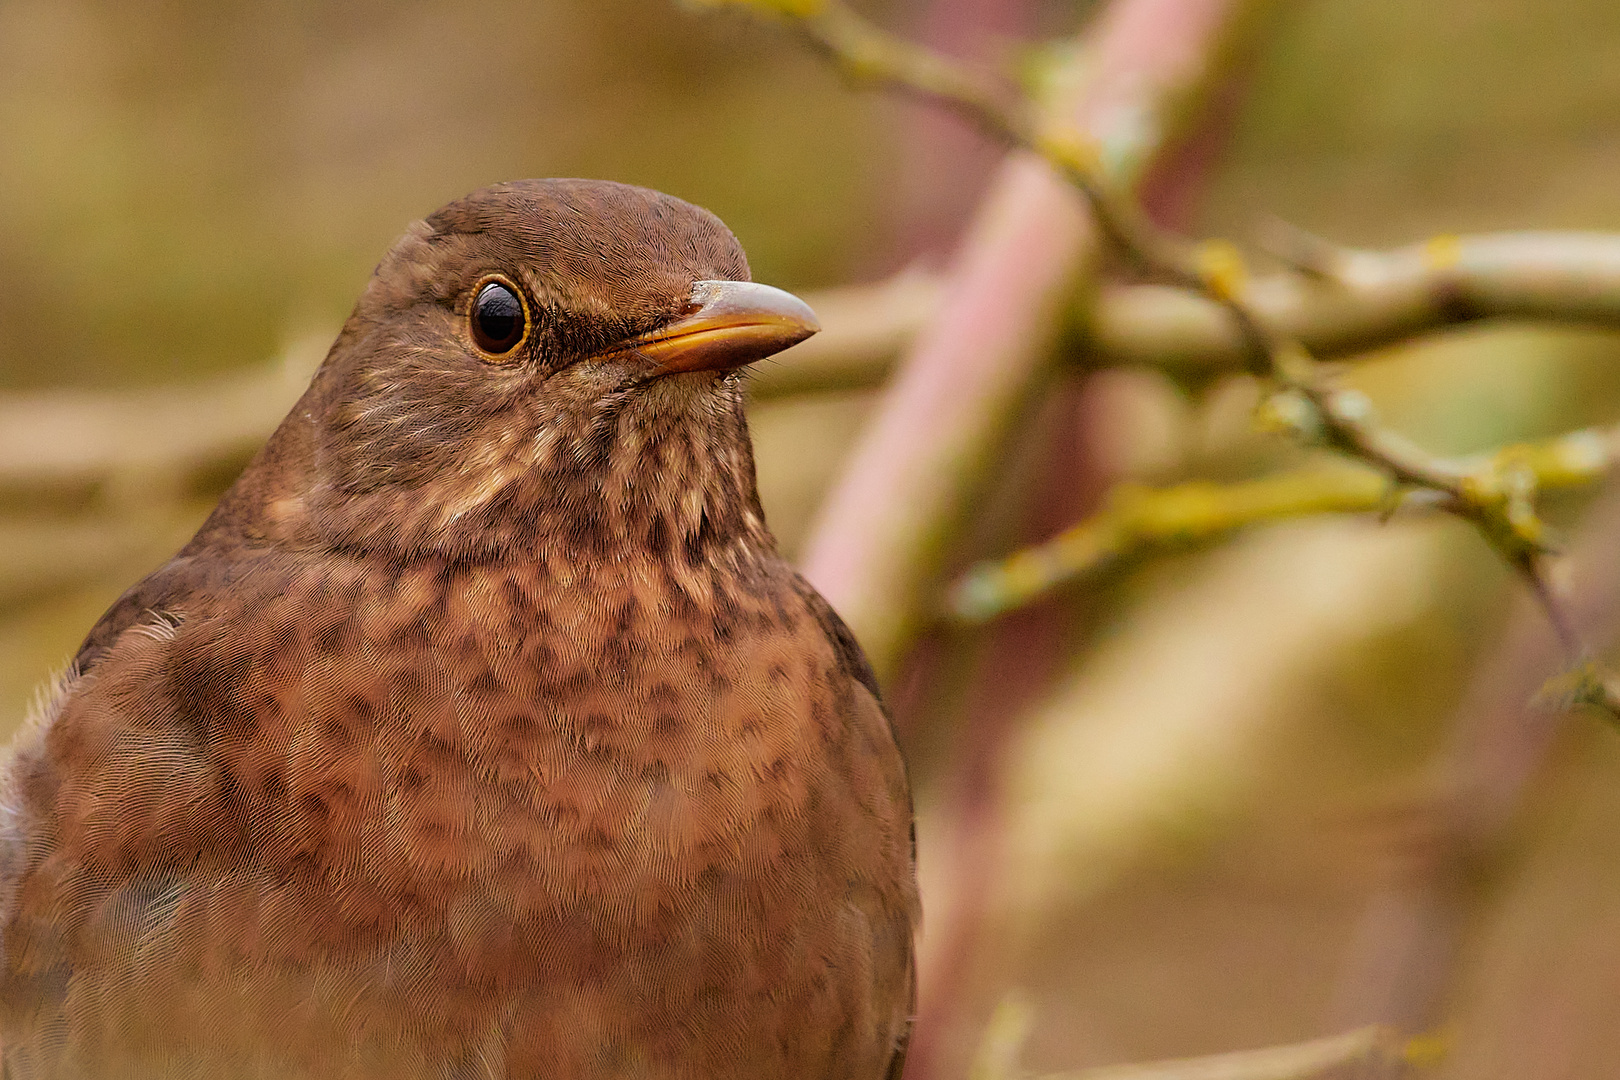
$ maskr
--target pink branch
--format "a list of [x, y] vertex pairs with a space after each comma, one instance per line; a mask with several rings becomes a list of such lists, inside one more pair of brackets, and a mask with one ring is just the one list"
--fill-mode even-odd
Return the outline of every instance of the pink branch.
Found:
[[[958, 256], [938, 317], [915, 341], [881, 407], [824, 507], [803, 559], [806, 574], [853, 626], [882, 676], [891, 676], [926, 616], [929, 591], [937, 581], [957, 529], [1033, 394], [1050, 370], [1061, 311], [1096, 264], [1100, 239], [1078, 195], [1033, 156], [1014, 153], [1001, 165]], [[1168, 133], [1210, 79], [1238, 16], [1256, 5], [1254, 0], [1119, 0], [1108, 8], [1089, 37], [1089, 80], [1063, 111], [1099, 142], [1105, 163], [1123, 180], [1135, 185], [1165, 146]]]

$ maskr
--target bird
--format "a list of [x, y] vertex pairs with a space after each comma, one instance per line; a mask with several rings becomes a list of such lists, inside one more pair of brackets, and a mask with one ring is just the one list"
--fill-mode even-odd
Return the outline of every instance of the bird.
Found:
[[737, 238], [708, 210], [649, 189], [605, 181], [554, 178], [494, 184], [411, 225], [380, 262], [305, 393], [185, 547], [113, 603], [16, 737], [0, 771], [0, 1049], [6, 1078], [543, 1078], [547, 1080], [898, 1080], [915, 1007], [915, 837], [906, 771], [875, 677], [849, 627], [779, 553], [760, 506], [745, 411], [745, 367], [816, 332], [815, 314], [792, 294], [753, 281]]

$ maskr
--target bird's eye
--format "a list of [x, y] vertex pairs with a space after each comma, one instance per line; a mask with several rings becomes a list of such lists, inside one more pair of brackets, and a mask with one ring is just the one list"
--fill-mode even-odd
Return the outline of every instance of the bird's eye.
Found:
[[526, 304], [515, 288], [502, 280], [490, 280], [478, 287], [474, 295], [469, 312], [470, 331], [474, 342], [484, 353], [494, 356], [501, 356], [511, 352], [524, 341], [530, 326]]

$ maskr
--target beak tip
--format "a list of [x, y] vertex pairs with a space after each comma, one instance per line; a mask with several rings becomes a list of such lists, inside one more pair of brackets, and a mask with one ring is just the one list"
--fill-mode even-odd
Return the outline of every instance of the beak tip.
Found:
[[668, 373], [732, 369], [780, 353], [821, 331], [821, 325], [813, 310], [801, 299], [785, 291], [755, 282], [697, 281], [692, 286], [689, 314], [655, 334], [636, 343], [636, 351], [660, 364]]
[[778, 351], [784, 350], [800, 343], [821, 332], [822, 326], [814, 310], [800, 298], [790, 293], [770, 287], [761, 287], [770, 291], [765, 294], [770, 301], [765, 307], [773, 315], [780, 332], [781, 345]]
[[791, 336], [788, 346], [796, 345], [820, 333], [822, 327], [812, 311], [807, 319], [803, 320]]

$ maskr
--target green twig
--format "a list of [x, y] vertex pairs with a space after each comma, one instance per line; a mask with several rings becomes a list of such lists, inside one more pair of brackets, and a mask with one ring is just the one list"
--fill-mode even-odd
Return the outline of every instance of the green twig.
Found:
[[[1192, 482], [1155, 490], [1132, 485], [1116, 486], [1100, 512], [1040, 545], [973, 568], [949, 590], [946, 604], [949, 617], [968, 623], [983, 622], [1035, 600], [1068, 583], [1152, 551], [1206, 542], [1252, 526], [1326, 514], [1387, 514], [1403, 506], [1416, 509], [1448, 509], [1443, 501], [1392, 481], [1387, 474], [1359, 463], [1303, 467], [1248, 481], [1227, 484]], [[1586, 485], [1606, 475], [1620, 458], [1620, 431], [1584, 430], [1541, 442], [1517, 445], [1456, 463], [1465, 484], [1481, 491], [1558, 489]], [[1577, 648], [1567, 624], [1558, 626], [1567, 648]], [[1539, 573], [1532, 576], [1533, 588], [1545, 582]]]

